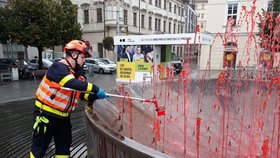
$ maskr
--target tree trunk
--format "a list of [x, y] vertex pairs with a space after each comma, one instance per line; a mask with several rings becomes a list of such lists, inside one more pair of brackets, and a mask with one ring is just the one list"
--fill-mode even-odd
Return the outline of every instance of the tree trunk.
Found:
[[43, 67], [42, 56], [43, 47], [41, 46], [39, 46], [37, 47], [38, 51], [38, 55], [39, 59], [38, 60], [39, 68], [37, 69], [42, 70]]

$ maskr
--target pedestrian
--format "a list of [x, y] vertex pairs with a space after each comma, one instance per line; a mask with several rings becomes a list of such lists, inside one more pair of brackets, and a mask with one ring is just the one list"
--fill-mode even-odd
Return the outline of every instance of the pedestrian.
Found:
[[125, 48], [125, 52], [121, 53], [119, 58], [121, 59], [119, 60], [126, 60], [128, 62], [132, 62], [133, 60], [133, 58], [131, 57], [133, 57], [131, 53], [131, 49], [130, 46], [126, 46]]
[[146, 61], [150, 63], [153, 63], [153, 57], [152, 53], [147, 53], [146, 56]]
[[144, 62], [144, 56], [141, 51], [141, 47], [137, 47], [136, 52], [133, 56], [133, 62], [138, 61]]
[[[96, 85], [86, 82], [85, 78], [77, 73], [82, 69], [86, 58], [91, 57], [84, 42], [77, 40], [73, 40], [66, 45], [64, 49], [66, 57], [59, 62], [53, 63], [42, 80], [36, 92], [36, 99], [33, 114], [33, 134], [32, 145], [30, 155], [31, 158], [40, 158], [44, 157], [46, 151], [53, 137], [56, 149], [55, 152], [57, 158], [65, 158], [70, 157], [70, 148], [72, 140], [72, 136], [70, 114], [76, 107], [79, 99], [92, 103], [97, 99], [103, 99], [108, 97], [102, 88], [97, 87]], [[49, 87], [51, 86], [62, 86], [81, 91], [93, 92], [95, 94], [84, 93], [76, 91], [62, 90], [57, 90]]]

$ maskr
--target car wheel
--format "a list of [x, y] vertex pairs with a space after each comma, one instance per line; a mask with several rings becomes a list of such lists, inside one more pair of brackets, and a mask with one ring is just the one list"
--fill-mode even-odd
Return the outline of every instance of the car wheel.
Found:
[[99, 70], [100, 75], [101, 74], [105, 73], [104, 72], [104, 71], [101, 67]]

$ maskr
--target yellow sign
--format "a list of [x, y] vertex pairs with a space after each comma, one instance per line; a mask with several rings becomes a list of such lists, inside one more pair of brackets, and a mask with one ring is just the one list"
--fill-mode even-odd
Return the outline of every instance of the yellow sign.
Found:
[[227, 54], [226, 57], [227, 62], [228, 61], [232, 61], [233, 59], [233, 54]]
[[266, 61], [271, 60], [271, 54], [267, 53], [265, 53], [264, 56], [264, 60]]
[[144, 62], [144, 59], [140, 58], [141, 59], [136, 59], [135, 62]]
[[120, 62], [128, 62], [128, 59], [126, 58], [120, 58]]
[[118, 63], [117, 68], [118, 68], [117, 72], [117, 75], [118, 79], [123, 80], [135, 80], [135, 63], [131, 62], [118, 62], [117, 65]]
[[137, 62], [135, 64], [136, 68], [136, 72], [145, 72], [150, 73], [151, 71], [151, 69], [152, 63]]

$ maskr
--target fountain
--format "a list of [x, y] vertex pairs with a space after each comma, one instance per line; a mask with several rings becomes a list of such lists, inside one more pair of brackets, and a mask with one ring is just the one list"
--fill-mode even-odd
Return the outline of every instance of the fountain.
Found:
[[[190, 77], [192, 72], [190, 59], [185, 59], [184, 68], [176, 78], [169, 68], [159, 66], [155, 67], [151, 73], [151, 81], [147, 82], [144, 78], [143, 83], [120, 83], [111, 93], [142, 98], [156, 99], [160, 108], [165, 110], [165, 115], [158, 115], [158, 111], [152, 103], [135, 101], [131, 99], [119, 98], [114, 98], [96, 101], [95, 105], [87, 107], [86, 112], [88, 143], [88, 157], [223, 157], [279, 157], [280, 127], [280, 86], [279, 67], [273, 67], [274, 63], [279, 65], [280, 35], [280, 15], [275, 20], [269, 12], [263, 19], [259, 13], [255, 13], [255, 0], [249, 10], [245, 7], [242, 8], [239, 24], [247, 23], [248, 41], [245, 43], [247, 47], [243, 55], [246, 62], [238, 61], [236, 65], [230, 60], [224, 62], [224, 69], [215, 78], [211, 77], [210, 62], [209, 58], [206, 67], [206, 71], [198, 71], [195, 78]], [[234, 58], [235, 47], [238, 40], [232, 28], [233, 20], [229, 19], [225, 34], [218, 33], [215, 37], [212, 46], [214, 45], [217, 38], [222, 39], [225, 52], [231, 52], [227, 58], [228, 53], [225, 53], [226, 59]], [[265, 21], [269, 21], [270, 36], [261, 31], [260, 36], [261, 43], [257, 43], [258, 37], [253, 32], [255, 21], [260, 21], [264, 31]], [[259, 59], [256, 68], [250, 65], [250, 45], [254, 45], [257, 50], [256, 55]], [[189, 56], [191, 46], [187, 41], [185, 58]], [[166, 78], [161, 80], [158, 75], [162, 71], [166, 71]], [[274, 21], [276, 25], [273, 31], [271, 26]], [[199, 28], [195, 34], [199, 39]], [[210, 48], [209, 57], [211, 52]]]

